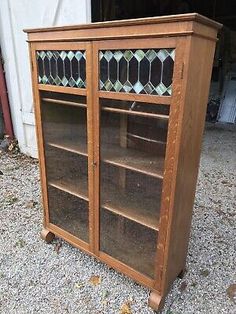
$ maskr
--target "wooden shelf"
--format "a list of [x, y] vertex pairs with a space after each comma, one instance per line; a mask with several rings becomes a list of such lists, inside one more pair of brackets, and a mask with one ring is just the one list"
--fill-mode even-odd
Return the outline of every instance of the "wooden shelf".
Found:
[[104, 111], [116, 113], [123, 114], [131, 115], [140, 116], [148, 118], [162, 119], [167, 120], [169, 119], [169, 115], [160, 114], [145, 112], [132, 110], [128, 110], [117, 108], [103, 106], [100, 108]]
[[74, 141], [76, 140], [69, 138], [63, 137], [63, 139], [61, 138], [56, 138], [49, 142], [47, 142], [47, 145], [61, 149], [78, 154], [85, 156], [88, 156], [87, 149], [87, 143], [86, 139], [81, 137], [79, 138], [77, 138], [77, 142]]
[[41, 100], [45, 102], [51, 103], [53, 104], [57, 104], [66, 105], [79, 107], [86, 108], [87, 106], [86, 104], [74, 102], [75, 101], [70, 101], [57, 99], [49, 98], [42, 98]]
[[123, 148], [117, 145], [103, 145], [101, 152], [101, 160], [105, 162], [110, 164], [128, 169], [158, 178], [163, 179], [164, 157], [156, 156], [152, 156], [144, 152], [137, 150], [129, 148]]
[[[159, 215], [158, 206], [155, 200], [149, 198], [145, 198], [138, 192], [132, 195], [129, 193], [125, 196], [118, 191], [109, 187], [110, 186], [106, 185], [101, 192], [103, 199], [101, 202], [101, 207], [106, 209], [114, 213], [127, 218], [138, 223], [154, 230], [159, 230]], [[78, 197], [84, 200], [88, 201], [88, 192], [86, 179], [75, 182], [67, 180], [52, 180], [48, 182], [48, 185], [70, 194]], [[153, 204], [157, 205], [153, 209]]]
[[70, 194], [78, 197], [84, 200], [88, 201], [88, 192], [87, 183], [85, 179], [83, 181], [82, 178], [76, 182], [76, 185], [72, 180], [66, 179], [68, 180], [50, 180], [48, 183], [48, 185]]
[[[104, 145], [101, 153], [102, 161], [113, 165], [128, 169], [151, 176], [158, 178], [163, 179], [164, 157], [156, 156], [151, 156], [147, 153], [136, 150], [130, 148], [126, 149], [121, 147], [117, 145]], [[62, 149], [71, 152], [85, 156], [88, 156], [86, 139], [82, 138], [78, 138], [78, 142], [69, 138], [63, 138], [63, 144], [61, 138], [55, 139], [47, 143], [50, 146]]]
[[[108, 186], [104, 187], [101, 192], [102, 198], [101, 203], [101, 207], [121, 216], [125, 217], [140, 224], [157, 231], [159, 230], [159, 214], [158, 205], [156, 199], [144, 198], [144, 196], [138, 192], [132, 194], [128, 192], [126, 195], [118, 190], [113, 189]], [[153, 204], [156, 204], [154, 209]]]

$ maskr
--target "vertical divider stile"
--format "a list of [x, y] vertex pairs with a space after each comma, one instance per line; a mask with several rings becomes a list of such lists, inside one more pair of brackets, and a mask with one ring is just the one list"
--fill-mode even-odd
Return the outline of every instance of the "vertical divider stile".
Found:
[[87, 94], [86, 92], [87, 110], [87, 130], [88, 152], [88, 185], [89, 207], [89, 245], [90, 251], [94, 253], [94, 214], [94, 185], [93, 180], [94, 182], [93, 169], [93, 156], [94, 152], [93, 137], [93, 92], [93, 60], [92, 43], [90, 42], [86, 44], [86, 80], [87, 82], [86, 86]]
[[98, 92], [99, 80], [100, 73], [99, 72], [99, 57], [98, 59], [99, 49], [98, 44], [95, 40], [92, 44], [92, 62], [93, 72], [92, 93], [93, 97], [92, 98], [93, 122], [93, 159], [92, 163], [93, 169], [93, 185], [94, 191], [93, 200], [94, 222], [94, 251], [95, 255], [99, 255], [100, 231], [100, 171], [100, 108]]

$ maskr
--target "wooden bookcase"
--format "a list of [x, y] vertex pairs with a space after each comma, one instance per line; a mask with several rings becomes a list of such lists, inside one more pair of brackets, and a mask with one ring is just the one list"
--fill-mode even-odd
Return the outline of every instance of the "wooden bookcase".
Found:
[[187, 14], [144, 19], [98, 23], [84, 25], [27, 30], [31, 59], [32, 76], [44, 210], [44, 229], [41, 236], [48, 242], [56, 235], [127, 275], [152, 290], [148, 304], [154, 309], [160, 309], [173, 281], [184, 272], [198, 169], [205, 114], [217, 33], [221, 25], [198, 14]]

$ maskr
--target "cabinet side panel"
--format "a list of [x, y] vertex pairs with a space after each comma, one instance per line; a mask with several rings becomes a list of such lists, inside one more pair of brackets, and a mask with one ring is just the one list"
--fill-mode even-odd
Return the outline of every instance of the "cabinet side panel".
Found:
[[182, 270], [184, 269], [186, 260], [191, 223], [192, 214], [199, 164], [203, 131], [204, 129], [206, 108], [208, 97], [215, 46], [215, 42], [213, 41], [193, 36], [190, 43], [189, 50], [189, 61], [184, 71], [183, 96], [182, 108], [180, 108], [182, 119], [180, 134], [179, 152], [177, 160], [177, 169], [176, 182], [173, 201], [172, 205], [170, 209], [172, 213], [169, 225], [168, 253], [167, 253], [163, 271], [165, 272], [162, 288], [163, 294], [166, 294], [171, 284]]

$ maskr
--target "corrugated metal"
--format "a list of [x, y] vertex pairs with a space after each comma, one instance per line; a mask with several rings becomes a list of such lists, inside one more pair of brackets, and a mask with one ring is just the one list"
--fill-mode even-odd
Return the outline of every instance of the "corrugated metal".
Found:
[[230, 123], [236, 123], [236, 72], [232, 73], [230, 73], [229, 79], [226, 84], [224, 92], [224, 96], [221, 103], [219, 110], [218, 116], [218, 120], [219, 122]]

